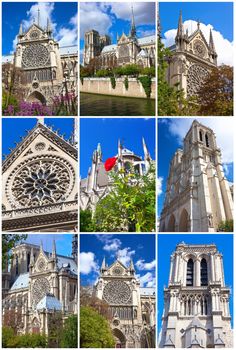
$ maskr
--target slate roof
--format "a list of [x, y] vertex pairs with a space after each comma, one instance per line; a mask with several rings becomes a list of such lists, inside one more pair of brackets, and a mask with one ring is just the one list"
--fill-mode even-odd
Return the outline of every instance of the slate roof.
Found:
[[10, 290], [15, 290], [23, 288], [27, 288], [29, 283], [29, 273], [23, 273], [25, 274], [20, 274], [15, 281]]
[[78, 46], [76, 45], [72, 45], [74, 46], [69, 46], [59, 47], [60, 56], [61, 55], [76, 54], [78, 54]]
[[46, 309], [47, 310], [55, 310], [60, 311], [62, 310], [62, 306], [60, 301], [52, 294], [49, 294], [49, 293], [45, 295], [37, 305], [36, 308], [38, 310]]
[[102, 54], [103, 53], [114, 51], [116, 50], [117, 46], [116, 44], [114, 44], [105, 46], [104, 47], [102, 50]]
[[155, 35], [152, 35], [144, 37], [138, 39], [138, 43], [140, 46], [150, 44], [154, 44], [156, 43], [156, 39]]

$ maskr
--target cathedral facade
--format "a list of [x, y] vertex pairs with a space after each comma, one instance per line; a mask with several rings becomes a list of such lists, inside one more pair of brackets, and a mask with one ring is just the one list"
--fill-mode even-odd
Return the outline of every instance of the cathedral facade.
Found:
[[92, 30], [85, 33], [84, 45], [83, 64], [84, 66], [88, 65], [93, 61], [97, 69], [113, 68], [117, 66], [122, 66], [128, 64], [136, 64], [142, 67], [150, 67], [155, 65], [156, 49], [156, 39], [155, 35], [138, 38], [137, 35], [133, 12], [132, 10], [132, 17], [130, 31], [127, 35], [123, 32], [121, 36], [117, 36], [117, 44], [111, 44], [111, 38], [107, 35], [100, 35], [96, 30]]
[[232, 185], [227, 180], [224, 174], [220, 150], [217, 146], [216, 137], [212, 129], [207, 127], [195, 120], [184, 138], [183, 149], [178, 149], [175, 153], [170, 163], [169, 173], [167, 183], [165, 199], [160, 219], [160, 232], [217, 232], [220, 222], [228, 220], [233, 220], [233, 194]]
[[170, 47], [171, 55], [166, 60], [168, 66], [166, 74], [166, 78], [170, 86], [175, 86], [177, 83], [179, 89], [183, 89], [187, 97], [193, 96], [197, 95], [199, 89], [202, 83], [207, 77], [211, 69], [217, 66], [217, 54], [215, 48], [212, 32], [210, 29], [209, 40], [206, 39], [200, 28], [200, 24], [198, 21], [197, 29], [190, 35], [187, 30], [185, 31], [182, 17], [182, 13], [180, 13], [177, 32], [175, 40], [175, 44]]
[[40, 23], [40, 13], [38, 13], [38, 19], [36, 24], [35, 22], [28, 28], [23, 28], [21, 23], [17, 39], [16, 50], [13, 56], [3, 57], [3, 64], [10, 64], [9, 70], [17, 70], [21, 72], [21, 85], [24, 92], [24, 100], [30, 102], [39, 102], [43, 104], [52, 104], [55, 97], [71, 93], [77, 96], [78, 74], [78, 50], [77, 46], [59, 47], [59, 43], [53, 38], [51, 25], [49, 19], [46, 28], [43, 28]]
[[[108, 173], [105, 169], [104, 164], [102, 157], [102, 152], [100, 143], [97, 148], [93, 153], [92, 158], [92, 163], [89, 169], [87, 178], [82, 179], [80, 185], [80, 208], [83, 210], [88, 209], [94, 211], [99, 200], [103, 198], [109, 193], [112, 188], [112, 180]], [[118, 142], [117, 159], [114, 171], [118, 171], [124, 169], [127, 173], [133, 167], [136, 172], [141, 175], [147, 173], [150, 167], [152, 160], [144, 139], [142, 140], [143, 146], [144, 158], [137, 155], [132, 151], [126, 148], [121, 146], [120, 141]]]
[[171, 262], [168, 287], [164, 289], [164, 309], [163, 313], [159, 347], [164, 348], [233, 348], [233, 333], [231, 327], [231, 319], [229, 305], [230, 289], [225, 284], [223, 262], [223, 258], [214, 244], [208, 245], [200, 245], [194, 244], [188, 245], [183, 242], [177, 245], [175, 252], [171, 255]]
[[133, 263], [131, 260], [129, 268], [125, 266], [117, 259], [109, 266], [107, 265], [104, 258], [100, 271], [100, 275], [97, 283], [94, 288], [94, 293], [96, 297], [102, 300], [109, 305], [109, 310], [111, 314], [111, 319], [110, 324], [117, 348], [155, 348], [156, 303], [155, 294], [155, 288], [141, 288], [138, 278], [136, 277]]
[[72, 252], [71, 256], [63, 256], [57, 254], [55, 240], [53, 244], [52, 252], [50, 253], [44, 250], [42, 244], [39, 246], [27, 243], [22, 243], [12, 249], [12, 255], [10, 271], [8, 271], [8, 262], [2, 273], [2, 296], [3, 324], [11, 326], [13, 321], [15, 320], [14, 326], [17, 330], [17, 334], [34, 333], [39, 333], [48, 335], [50, 332], [50, 323], [52, 318], [57, 312], [62, 315], [62, 319], [66, 319], [69, 316], [78, 313], [78, 270], [77, 272], [78, 244], [77, 235], [73, 235]]
[[55, 130], [45, 124], [43, 118], [39, 118], [36, 125], [16, 146], [4, 160], [2, 166], [2, 231], [8, 231], [19, 232], [26, 231], [69, 232], [75, 232], [77, 228], [78, 205], [77, 164], [77, 133], [76, 120], [74, 120], [74, 128], [70, 141], [67, 140]]

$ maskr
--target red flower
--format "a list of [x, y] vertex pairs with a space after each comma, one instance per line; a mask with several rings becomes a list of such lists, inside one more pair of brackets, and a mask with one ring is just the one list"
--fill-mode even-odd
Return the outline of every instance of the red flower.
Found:
[[116, 157], [113, 157], [109, 158], [105, 161], [104, 166], [106, 171], [110, 171], [114, 166], [116, 163], [117, 159]]

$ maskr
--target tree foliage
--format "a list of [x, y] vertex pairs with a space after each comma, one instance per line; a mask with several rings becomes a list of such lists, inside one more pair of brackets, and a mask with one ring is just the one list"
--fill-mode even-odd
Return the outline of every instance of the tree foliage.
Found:
[[198, 101], [200, 108], [199, 115], [222, 116], [233, 116], [233, 68], [229, 66], [225, 65], [221, 65], [212, 69], [208, 77], [204, 82], [201, 87], [198, 93]]
[[149, 232], [155, 230], [155, 169], [152, 164], [147, 174], [143, 175], [137, 174], [132, 166], [127, 173], [123, 168], [117, 173], [112, 173], [113, 183], [111, 192], [104, 198], [98, 202], [93, 219], [96, 231], [103, 232], [115, 232], [120, 231], [141, 232]]
[[80, 309], [80, 348], [113, 348], [115, 345], [115, 341], [112, 334], [108, 321], [101, 315], [95, 310], [90, 307], [86, 306], [82, 306]]
[[219, 224], [218, 228], [218, 231], [223, 232], [233, 232], [233, 220], [225, 220], [227, 221], [223, 221]]
[[2, 332], [2, 344], [3, 348], [46, 348], [47, 346], [47, 339], [45, 335], [37, 334], [36, 334], [14, 335], [14, 331], [11, 328], [7, 327], [3, 327]]
[[78, 348], [78, 319], [77, 315], [70, 315], [65, 321], [63, 329], [61, 343], [60, 342], [60, 347], [65, 348]]
[[86, 209], [87, 210], [80, 210], [80, 232], [91, 232], [93, 231], [93, 227], [92, 212], [90, 210]]
[[8, 259], [12, 257], [9, 256], [11, 250], [16, 244], [20, 243], [24, 240], [26, 240], [28, 235], [26, 234], [3, 234], [2, 237], [2, 267], [5, 268], [7, 263]]
[[90, 307], [96, 311], [101, 315], [107, 319], [107, 320], [111, 320], [112, 318], [111, 311], [110, 311], [108, 303], [105, 302], [105, 301], [98, 298], [91, 293], [91, 287], [88, 287], [84, 286], [80, 288], [80, 305], [86, 307]]

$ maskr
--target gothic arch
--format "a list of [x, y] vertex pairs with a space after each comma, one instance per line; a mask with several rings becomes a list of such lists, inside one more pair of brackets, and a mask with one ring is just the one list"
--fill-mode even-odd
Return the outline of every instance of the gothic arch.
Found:
[[190, 258], [187, 263], [186, 281], [186, 286], [193, 286], [194, 282], [194, 263], [192, 258]]
[[168, 224], [167, 232], [175, 232], [175, 224], [176, 222], [174, 214], [171, 214]]
[[46, 99], [40, 92], [36, 91], [35, 91], [29, 95], [27, 99], [28, 102], [39, 102], [43, 104], [44, 106], [46, 103]]
[[119, 329], [115, 328], [112, 332], [115, 338], [116, 343], [115, 346], [117, 348], [125, 348], [126, 346], [126, 340], [125, 336]]
[[201, 286], [207, 286], [208, 284], [208, 267], [207, 260], [204, 258], [203, 257], [200, 263], [200, 276]]
[[179, 227], [179, 232], [187, 232], [189, 231], [188, 218], [188, 213], [186, 209], [183, 209], [180, 216]]

